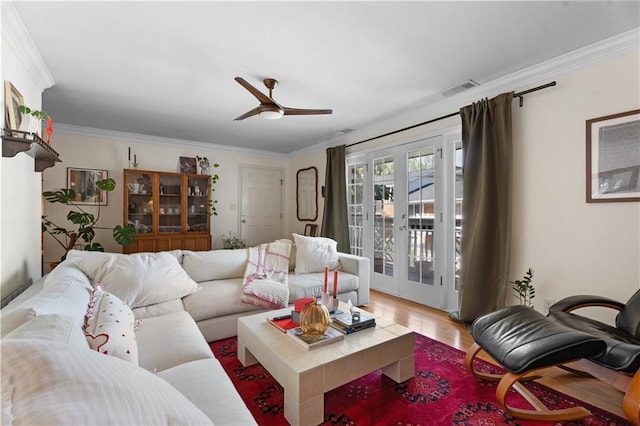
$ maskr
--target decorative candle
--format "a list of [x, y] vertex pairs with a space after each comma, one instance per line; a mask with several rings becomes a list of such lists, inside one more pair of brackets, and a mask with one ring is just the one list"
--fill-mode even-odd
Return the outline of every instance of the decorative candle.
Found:
[[338, 270], [334, 270], [334, 279], [333, 294], [334, 298], [337, 297], [338, 276]]
[[325, 266], [324, 269], [324, 281], [323, 294], [327, 294], [328, 292], [328, 273], [329, 269], [328, 266]]
[[128, 147], [128, 161], [131, 161], [131, 149], [132, 148]]

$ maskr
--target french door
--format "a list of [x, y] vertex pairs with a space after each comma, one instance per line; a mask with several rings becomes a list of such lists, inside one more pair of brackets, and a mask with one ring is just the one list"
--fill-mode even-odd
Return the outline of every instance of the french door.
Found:
[[374, 152], [348, 161], [351, 240], [352, 253], [359, 250], [372, 261], [371, 288], [441, 309], [457, 310], [456, 261], [456, 225], [460, 225], [456, 218], [457, 179], [455, 160], [457, 134], [436, 136]]

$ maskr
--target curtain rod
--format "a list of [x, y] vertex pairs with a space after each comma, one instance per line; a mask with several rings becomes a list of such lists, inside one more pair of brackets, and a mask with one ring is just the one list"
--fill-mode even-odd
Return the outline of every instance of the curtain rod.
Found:
[[[346, 145], [346, 147], [350, 147], [374, 140], [378, 139], [398, 133], [409, 130], [435, 122], [448, 118], [453, 117], [460, 114], [459, 112], [460, 111], [441, 116], [430, 120], [406, 127], [377, 136], [364, 140], [350, 144]], [[553, 81], [552, 82], [539, 86], [526, 90], [520, 92], [514, 93], [513, 97], [519, 99], [519, 106], [522, 107], [523, 103], [524, 95], [540, 90], [555, 86], [557, 82]]]

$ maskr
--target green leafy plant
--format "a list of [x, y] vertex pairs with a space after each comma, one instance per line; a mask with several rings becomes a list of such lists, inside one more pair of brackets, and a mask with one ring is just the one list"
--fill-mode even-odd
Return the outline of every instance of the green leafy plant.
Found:
[[[218, 216], [216, 205], [219, 201], [212, 198], [209, 202], [210, 213], [208, 214]], [[215, 185], [219, 179], [219, 175], [214, 173], [211, 177], [211, 186], [212, 196], [215, 189]], [[202, 168], [202, 164], [199, 162], [204, 162], [209, 163], [208, 157], [200, 156], [196, 155], [196, 159]], [[219, 163], [215, 163], [209, 167], [217, 168], [219, 167]]]
[[516, 292], [515, 297], [519, 300], [519, 304], [533, 308], [534, 306], [532, 302], [535, 296], [535, 290], [533, 282], [533, 269], [530, 267], [521, 280], [511, 281], [512, 289]]
[[33, 110], [28, 107], [23, 105], [19, 105], [18, 108], [20, 113], [24, 115], [30, 115], [37, 119], [41, 121], [46, 119], [50, 116], [45, 112], [43, 111]]
[[224, 233], [221, 238], [223, 245], [223, 249], [236, 249], [247, 248], [247, 245], [245, 241], [240, 239], [235, 233], [229, 231], [228, 235]]
[[[98, 227], [97, 223], [100, 218], [100, 204], [95, 215], [86, 211], [73, 201], [76, 196], [76, 192], [68, 188], [64, 188], [54, 191], [43, 191], [43, 196], [49, 203], [61, 203], [75, 208], [77, 210], [70, 210], [67, 215], [67, 220], [78, 228], [70, 229], [57, 225], [45, 216], [42, 217], [42, 232], [50, 234], [65, 251], [60, 260], [62, 261], [66, 258], [68, 251], [74, 248], [89, 251], [104, 251], [103, 245], [93, 241], [96, 229], [111, 229], [114, 240], [120, 245], [125, 246], [132, 243], [136, 234], [135, 226], [129, 224], [125, 226], [118, 225], [112, 228]], [[96, 181], [96, 187], [107, 192], [112, 192], [116, 187], [115, 179], [108, 179]]]

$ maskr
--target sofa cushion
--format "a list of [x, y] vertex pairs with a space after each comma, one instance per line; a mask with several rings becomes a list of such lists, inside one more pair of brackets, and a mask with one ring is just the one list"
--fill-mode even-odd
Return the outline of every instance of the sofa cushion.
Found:
[[235, 278], [200, 283], [201, 289], [198, 293], [185, 297], [183, 301], [185, 308], [196, 322], [212, 318], [217, 317], [244, 312], [250, 312], [262, 308], [241, 302], [243, 278]]
[[114, 295], [104, 291], [99, 284], [91, 294], [88, 306], [85, 324], [83, 329], [87, 340], [91, 348], [103, 354], [114, 356], [138, 365], [138, 350], [134, 330], [136, 321], [130, 308]]
[[158, 373], [157, 375], [168, 382], [184, 395], [205, 413], [215, 424], [224, 425], [241, 425], [245, 426], [257, 424], [241, 398], [218, 360], [213, 358], [194, 361], [180, 365]]
[[100, 424], [212, 424], [205, 414], [166, 381], [130, 363], [114, 357], [107, 357], [90, 350], [76, 348], [53, 342], [43, 351], [42, 340], [4, 340], [0, 343], [3, 357], [1, 365], [3, 423], [7, 419], [16, 424], [58, 424], [75, 425]]
[[155, 317], [145, 318], [136, 331], [136, 338], [139, 350], [139, 365], [147, 370], [155, 372], [164, 370], [186, 362], [202, 359], [212, 358], [213, 356], [204, 338], [192, 317], [185, 311]]
[[[289, 274], [288, 282], [289, 288], [289, 303], [292, 303], [296, 300], [305, 297], [318, 297], [322, 295], [324, 283], [324, 273], [307, 273], [303, 274]], [[338, 293], [345, 293], [351, 291], [357, 291], [359, 283], [359, 279], [356, 275], [342, 271], [338, 271]]]
[[187, 274], [178, 261], [175, 252], [142, 253], [128, 254], [108, 253], [71, 250], [66, 257], [76, 261], [81, 270], [87, 275], [93, 284], [101, 284], [105, 291], [112, 293], [132, 308], [146, 306], [171, 300], [181, 298], [198, 290], [198, 285]]
[[45, 314], [37, 316], [31, 320], [23, 324], [6, 335], [3, 339], [38, 339], [56, 342], [84, 349], [90, 348], [81, 328], [78, 327], [71, 316], [60, 314]]
[[309, 237], [293, 233], [296, 249], [295, 273], [298, 274], [306, 273], [323, 272], [326, 265], [330, 269], [335, 269], [339, 267], [339, 259], [337, 249], [337, 242], [331, 239], [323, 237]]
[[242, 277], [246, 267], [248, 258], [248, 249], [236, 249], [232, 250], [221, 250], [201, 251], [197, 252], [191, 251], [183, 251], [183, 259], [182, 266], [190, 277], [197, 282], [209, 281], [213, 280]]
[[[186, 310], [185, 309], [181, 298], [142, 307], [132, 309], [133, 312], [136, 319], [142, 319], [150, 317], [159, 316], [182, 311]], [[199, 291], [193, 294], [199, 294], [200, 290]]]
[[19, 304], [11, 304], [1, 311], [1, 333], [3, 337], [16, 328], [39, 315], [57, 313], [72, 316], [77, 327], [81, 329], [83, 324], [90, 293], [92, 288], [88, 279], [74, 263], [65, 261], [53, 270], [47, 277], [40, 292]]

